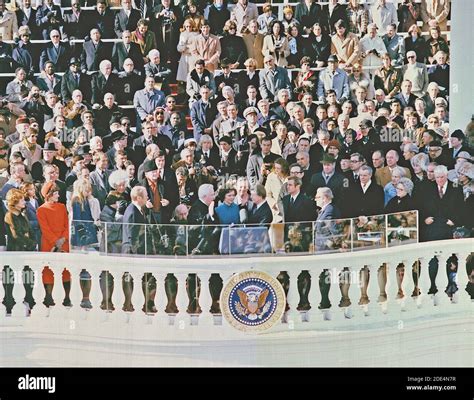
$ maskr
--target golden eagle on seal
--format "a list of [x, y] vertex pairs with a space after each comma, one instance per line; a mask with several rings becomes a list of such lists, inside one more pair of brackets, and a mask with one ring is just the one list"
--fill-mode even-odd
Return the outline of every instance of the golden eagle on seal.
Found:
[[253, 294], [247, 295], [243, 290], [237, 290], [237, 293], [240, 300], [240, 304], [236, 301], [236, 307], [240, 315], [245, 315], [250, 320], [255, 320], [259, 318], [270, 308], [271, 302], [265, 302], [269, 294], [269, 289], [264, 289], [259, 295]]

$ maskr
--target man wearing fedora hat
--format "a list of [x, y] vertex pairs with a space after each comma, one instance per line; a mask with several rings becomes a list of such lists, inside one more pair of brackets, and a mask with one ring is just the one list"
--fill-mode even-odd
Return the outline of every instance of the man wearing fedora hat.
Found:
[[458, 129], [455, 130], [455, 131], [451, 133], [449, 141], [451, 146], [450, 150], [451, 152], [452, 158], [454, 159], [458, 156], [460, 152], [467, 152], [472, 155], [472, 150], [469, 146], [464, 143], [465, 141], [465, 135], [462, 130]]
[[21, 26], [18, 31], [18, 34], [20, 39], [17, 45], [13, 49], [12, 53], [12, 57], [18, 67], [23, 67], [31, 75], [38, 71], [39, 55], [38, 50], [34, 47], [30, 41], [31, 32], [29, 26]]
[[339, 203], [343, 200], [341, 194], [344, 188], [346, 181], [345, 176], [336, 171], [336, 160], [331, 154], [324, 153], [320, 162], [322, 165], [322, 171], [312, 175], [311, 180], [311, 190], [309, 191], [310, 197], [314, 197], [314, 195], [319, 188], [326, 187], [330, 188], [332, 191], [334, 199], [334, 203]]
[[91, 81], [90, 77], [86, 74], [82, 73], [80, 69], [80, 61], [78, 58], [72, 57], [69, 62], [69, 68], [67, 72], [63, 75], [61, 82], [61, 96], [64, 103], [69, 102], [72, 98], [72, 93], [78, 89], [82, 92], [84, 98], [88, 103], [91, 99]]

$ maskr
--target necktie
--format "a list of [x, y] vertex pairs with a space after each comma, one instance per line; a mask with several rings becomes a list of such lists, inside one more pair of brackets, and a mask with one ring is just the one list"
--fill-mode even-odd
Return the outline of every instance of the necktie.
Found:
[[143, 19], [144, 17], [145, 19], [146, 5], [146, 0], [141, 0], [140, 3], [140, 13]]
[[439, 191], [438, 189], [440, 199], [444, 198], [443, 197], [443, 189], [440, 185], [439, 187]]
[[150, 186], [152, 190], [153, 194], [153, 211], [156, 212], [160, 211], [161, 205], [161, 197], [159, 192], [157, 183], [155, 182], [150, 182]]
[[327, 175], [325, 175], [325, 182], [327, 185], [329, 178], [329, 176]]
[[293, 205], [294, 203], [294, 198], [292, 197], [290, 197], [290, 205]]

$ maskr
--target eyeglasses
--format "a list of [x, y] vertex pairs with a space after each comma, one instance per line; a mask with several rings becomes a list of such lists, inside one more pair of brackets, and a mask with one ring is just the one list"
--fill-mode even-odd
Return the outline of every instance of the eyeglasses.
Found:
[[23, 34], [20, 36], [25, 37], [30, 37], [30, 35], [28, 34]]
[[55, 38], [61, 37], [58, 35], [53, 35], [50, 37]]
[[156, 115], [164, 115], [164, 112], [156, 112]]
[[129, 122], [125, 122], [120, 125], [124, 126], [128, 126], [131, 124]]
[[408, 59], [415, 58], [415, 56], [407, 56]]

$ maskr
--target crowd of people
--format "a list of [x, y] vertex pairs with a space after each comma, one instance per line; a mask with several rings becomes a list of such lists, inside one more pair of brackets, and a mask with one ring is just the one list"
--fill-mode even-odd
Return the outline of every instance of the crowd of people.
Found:
[[64, 251], [107, 247], [107, 251], [131, 254], [219, 254], [222, 234], [232, 237], [232, 227], [243, 224], [255, 227], [233, 237], [238, 246], [266, 253], [270, 246], [260, 232], [275, 223], [285, 223], [283, 245], [289, 252], [307, 248], [313, 223], [331, 233], [322, 221], [418, 210], [420, 240], [435, 240], [470, 236], [473, 232], [474, 156], [465, 131], [449, 125], [449, 77], [450, 45], [447, 36], [450, 0], [396, 1], [377, 0], [360, 5], [358, 0], [323, 2], [303, 0], [295, 6], [285, 5], [281, 21], [273, 4], [257, 5], [246, 0], [231, 4], [224, 0], [180, 0], [178, 5], [169, 0], [122, 0], [113, 11], [106, 0], [57, 2], [47, 0], [33, 8], [30, 0], [20, 0], [15, 11], [6, 10], [4, 0], [0, 0], [0, 72], [15, 74], [0, 86], [2, 97], [0, 112], [0, 245], [11, 251]]

